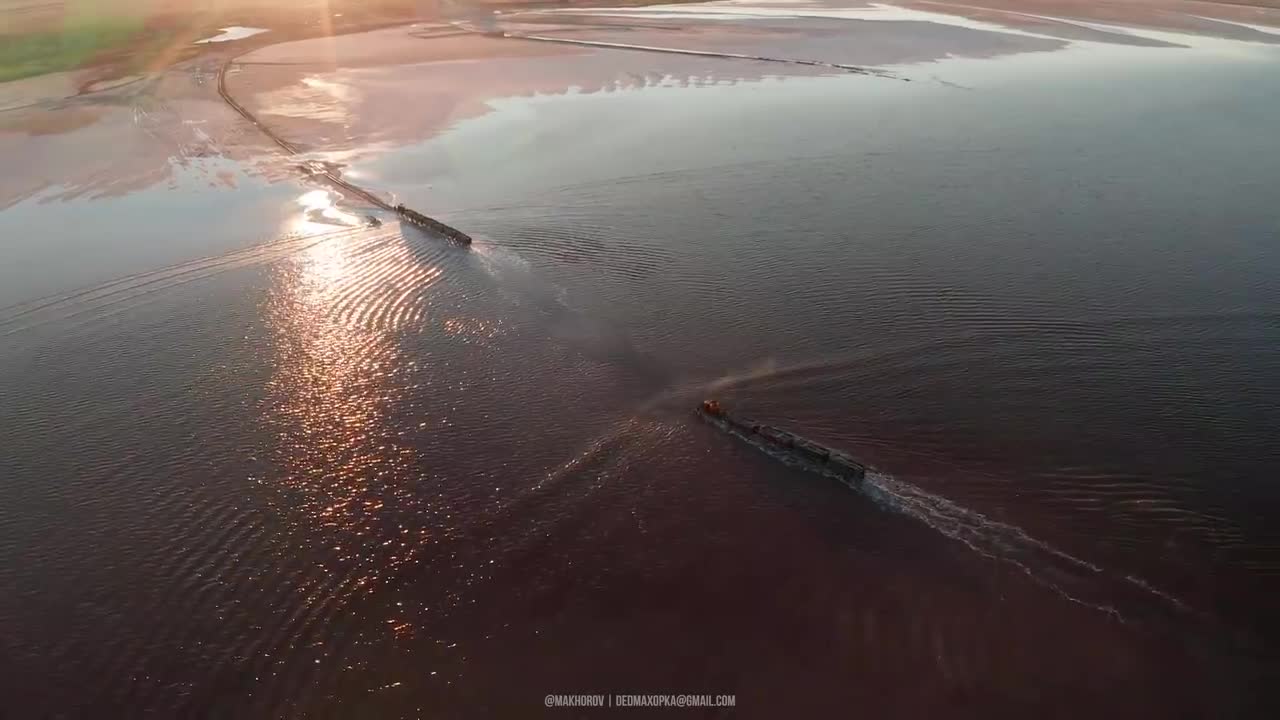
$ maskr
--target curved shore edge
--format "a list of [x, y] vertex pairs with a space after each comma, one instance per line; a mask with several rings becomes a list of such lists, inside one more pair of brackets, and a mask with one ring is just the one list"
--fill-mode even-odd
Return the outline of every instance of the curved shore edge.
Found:
[[[394, 205], [382, 199], [371, 191], [349, 182], [327, 167], [319, 163], [306, 163], [298, 167], [302, 172], [311, 177], [320, 177], [333, 186], [384, 210], [396, 213], [402, 220], [419, 227], [430, 229], [459, 244], [470, 245], [472, 240], [469, 235], [447, 224], [400, 204]], [[217, 91], [222, 100], [238, 114], [250, 123], [288, 155], [297, 156], [302, 154], [300, 150], [258, 119], [252, 112], [235, 100], [227, 89], [225, 79], [227, 71], [239, 56], [227, 59], [220, 67], [217, 76]]]
[[458, 25], [476, 34], [498, 39], [510, 39], [642, 52], [670, 54], [733, 60], [744, 60], [826, 68], [856, 74], [865, 75], [906, 82], [910, 82], [909, 78], [902, 77], [891, 72], [863, 66], [804, 59], [782, 58], [735, 53], [642, 45], [525, 34], [499, 30], [484, 30], [468, 28], [464, 25]]

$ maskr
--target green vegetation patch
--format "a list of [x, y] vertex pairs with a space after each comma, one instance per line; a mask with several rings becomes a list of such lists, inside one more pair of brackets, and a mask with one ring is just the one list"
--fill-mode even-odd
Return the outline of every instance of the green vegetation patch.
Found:
[[99, 53], [124, 46], [138, 38], [143, 32], [142, 22], [110, 21], [101, 23], [82, 24], [52, 32], [43, 32], [0, 38], [0, 83], [42, 74], [67, 70], [82, 66]]

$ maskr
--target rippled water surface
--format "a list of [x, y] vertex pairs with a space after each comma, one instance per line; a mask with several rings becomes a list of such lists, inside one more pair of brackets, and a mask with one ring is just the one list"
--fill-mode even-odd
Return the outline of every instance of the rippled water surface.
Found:
[[[314, 187], [245, 184], [192, 202], [228, 224], [176, 231], [170, 215], [115, 214], [111, 273], [59, 259], [29, 238], [11, 244], [48, 282], [14, 271], [0, 323], [0, 685], [25, 716], [452, 717], [536, 715], [546, 692], [734, 692], [742, 715], [1004, 716], [1266, 717], [1275, 706], [1280, 497], [1275, 431], [1280, 424], [1279, 54], [1256, 46], [1172, 58], [1149, 48], [1086, 48], [938, 65], [902, 67], [912, 83], [853, 75], [688, 83], [493, 101], [491, 111], [430, 139], [362, 160], [348, 174], [473, 234], [469, 249], [394, 222], [364, 228]], [[771, 458], [693, 418], [692, 404], [710, 394], [747, 414], [842, 449], [876, 467], [861, 495]], [[30, 201], [0, 213], [0, 230], [58, 234], [57, 217], [109, 206]], [[175, 191], [153, 190], [116, 200], [171, 208]]]

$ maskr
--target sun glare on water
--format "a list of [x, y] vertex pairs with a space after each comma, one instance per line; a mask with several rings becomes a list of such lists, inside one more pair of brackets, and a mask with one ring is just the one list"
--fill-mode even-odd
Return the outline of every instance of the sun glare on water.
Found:
[[308, 236], [332, 231], [337, 227], [354, 227], [362, 224], [362, 218], [336, 207], [337, 196], [329, 190], [317, 189], [305, 193], [296, 200], [301, 209], [301, 214], [295, 216], [290, 220], [288, 231], [299, 235]]

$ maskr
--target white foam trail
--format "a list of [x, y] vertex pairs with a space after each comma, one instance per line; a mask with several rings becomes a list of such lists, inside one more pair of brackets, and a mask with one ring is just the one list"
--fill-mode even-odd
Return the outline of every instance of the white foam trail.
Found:
[[882, 506], [914, 518], [947, 537], [960, 542], [984, 557], [1013, 564], [1035, 581], [1067, 599], [1124, 620], [1120, 612], [1111, 605], [1089, 601], [1070, 592], [1037, 572], [1035, 559], [1048, 560], [1081, 579], [1089, 579], [1102, 574], [1103, 568], [1053, 547], [1029, 535], [1016, 526], [994, 520], [886, 474], [869, 472], [862, 486], [862, 492]]
[[[884, 473], [869, 470], [859, 491], [885, 509], [911, 517], [947, 537], [962, 543], [983, 557], [1013, 565], [1035, 582], [1072, 602], [1107, 614], [1122, 622], [1127, 620], [1118, 608], [1104, 600], [1108, 595], [1108, 587], [1098, 584], [1111, 578], [1102, 567], [1054, 547], [1028, 534], [1019, 527], [993, 519]], [[729, 428], [725, 429], [732, 434], [785, 464], [819, 474], [828, 475], [822, 466], [806, 461]], [[1187, 606], [1176, 598], [1131, 575], [1124, 575], [1122, 579], [1145, 594], [1181, 611], [1188, 611]]]

